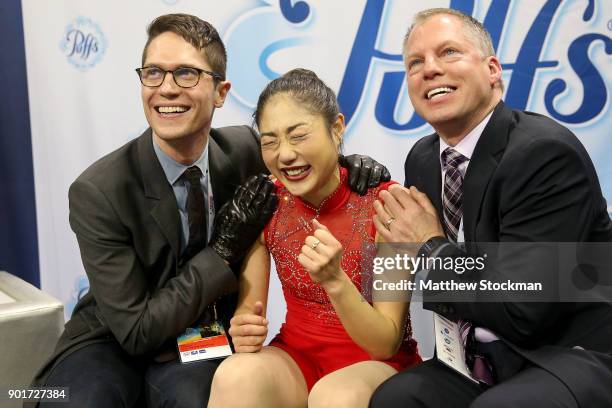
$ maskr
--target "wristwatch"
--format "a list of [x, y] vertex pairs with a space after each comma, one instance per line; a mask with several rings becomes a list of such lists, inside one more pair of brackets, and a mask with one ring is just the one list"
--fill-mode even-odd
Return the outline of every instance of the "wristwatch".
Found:
[[449, 243], [449, 240], [445, 237], [439, 236], [435, 236], [426, 241], [420, 248], [417, 253], [417, 257], [427, 257], [437, 248], [444, 244]]

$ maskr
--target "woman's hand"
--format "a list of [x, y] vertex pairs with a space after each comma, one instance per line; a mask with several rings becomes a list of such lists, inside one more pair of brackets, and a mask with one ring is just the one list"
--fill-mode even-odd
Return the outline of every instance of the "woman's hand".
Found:
[[268, 322], [263, 315], [263, 302], [257, 301], [253, 308], [253, 313], [236, 315], [231, 319], [229, 333], [232, 339], [236, 353], [251, 353], [260, 351], [267, 336], [268, 332]]
[[340, 268], [343, 251], [343, 248], [341, 244], [331, 233], [327, 227], [320, 223], [315, 219], [312, 223], [316, 229], [313, 234], [307, 237], [298, 257], [298, 262], [309, 272], [310, 276], [313, 281], [322, 285], [326, 291], [332, 290], [344, 282], [346, 275]]

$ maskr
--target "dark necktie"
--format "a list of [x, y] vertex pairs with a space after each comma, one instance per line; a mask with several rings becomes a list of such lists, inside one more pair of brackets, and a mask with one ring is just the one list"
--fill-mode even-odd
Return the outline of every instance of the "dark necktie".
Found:
[[[462, 193], [463, 177], [458, 167], [468, 159], [460, 153], [449, 147], [443, 151], [441, 156], [443, 169], [445, 172], [443, 198], [443, 223], [449, 239], [456, 242], [463, 210], [462, 205]], [[479, 381], [488, 385], [493, 385], [490, 365], [482, 355], [476, 353], [472, 350], [475, 340], [469, 336], [473, 336], [473, 324], [468, 320], [460, 319], [458, 321], [460, 334], [465, 348], [466, 363], [471, 372], [473, 377]]]
[[448, 236], [453, 241], [457, 241], [458, 232], [462, 215], [462, 191], [463, 177], [458, 167], [468, 159], [452, 148], [448, 147], [442, 152], [441, 157], [444, 172], [445, 170], [443, 196], [443, 223]]
[[187, 246], [183, 256], [187, 259], [203, 248], [207, 241], [207, 229], [205, 201], [203, 192], [200, 181], [202, 174], [201, 170], [197, 166], [193, 166], [186, 169], [182, 176], [188, 182], [188, 193], [186, 205], [188, 217], [189, 236]]

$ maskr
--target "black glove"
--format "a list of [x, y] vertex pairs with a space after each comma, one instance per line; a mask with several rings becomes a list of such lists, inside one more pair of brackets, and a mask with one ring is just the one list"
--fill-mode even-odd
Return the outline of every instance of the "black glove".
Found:
[[244, 185], [238, 187], [232, 200], [224, 204], [216, 215], [214, 228], [209, 245], [224, 260], [231, 264], [241, 260], [257, 238], [274, 212], [278, 202], [277, 196], [274, 192], [274, 185], [265, 174], [250, 177]]
[[343, 167], [347, 168], [348, 172], [348, 182], [351, 189], [361, 195], [365, 194], [369, 188], [378, 186], [382, 182], [388, 181], [392, 178], [387, 168], [368, 156], [354, 154], [347, 156], [339, 155], [339, 164]]

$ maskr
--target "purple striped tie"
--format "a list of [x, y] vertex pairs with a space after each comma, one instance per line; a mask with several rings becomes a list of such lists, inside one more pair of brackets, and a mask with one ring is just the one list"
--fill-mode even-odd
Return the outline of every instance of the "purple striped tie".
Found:
[[[443, 223], [447, 233], [448, 238], [456, 242], [463, 210], [462, 205], [462, 192], [463, 176], [458, 167], [468, 159], [460, 153], [449, 147], [441, 153], [442, 166], [445, 172], [443, 198]], [[471, 372], [473, 377], [482, 383], [489, 385], [494, 383], [491, 372], [491, 368], [485, 358], [478, 354], [470, 354], [467, 347], [468, 337], [473, 325], [470, 320], [459, 319], [458, 321], [460, 334], [466, 351], [466, 362]]]
[[460, 153], [449, 147], [442, 152], [441, 157], [443, 169], [445, 171], [443, 197], [443, 223], [449, 239], [456, 242], [462, 214], [462, 191], [463, 177], [458, 167], [468, 159]]
[[484, 356], [476, 353], [471, 353], [468, 351], [469, 347], [467, 346], [469, 333], [473, 326], [469, 320], [459, 319], [458, 321], [460, 334], [464, 345], [466, 356], [466, 363], [471, 371], [472, 377], [480, 382], [490, 386], [494, 384], [494, 381], [492, 375], [492, 369], [489, 363]]

